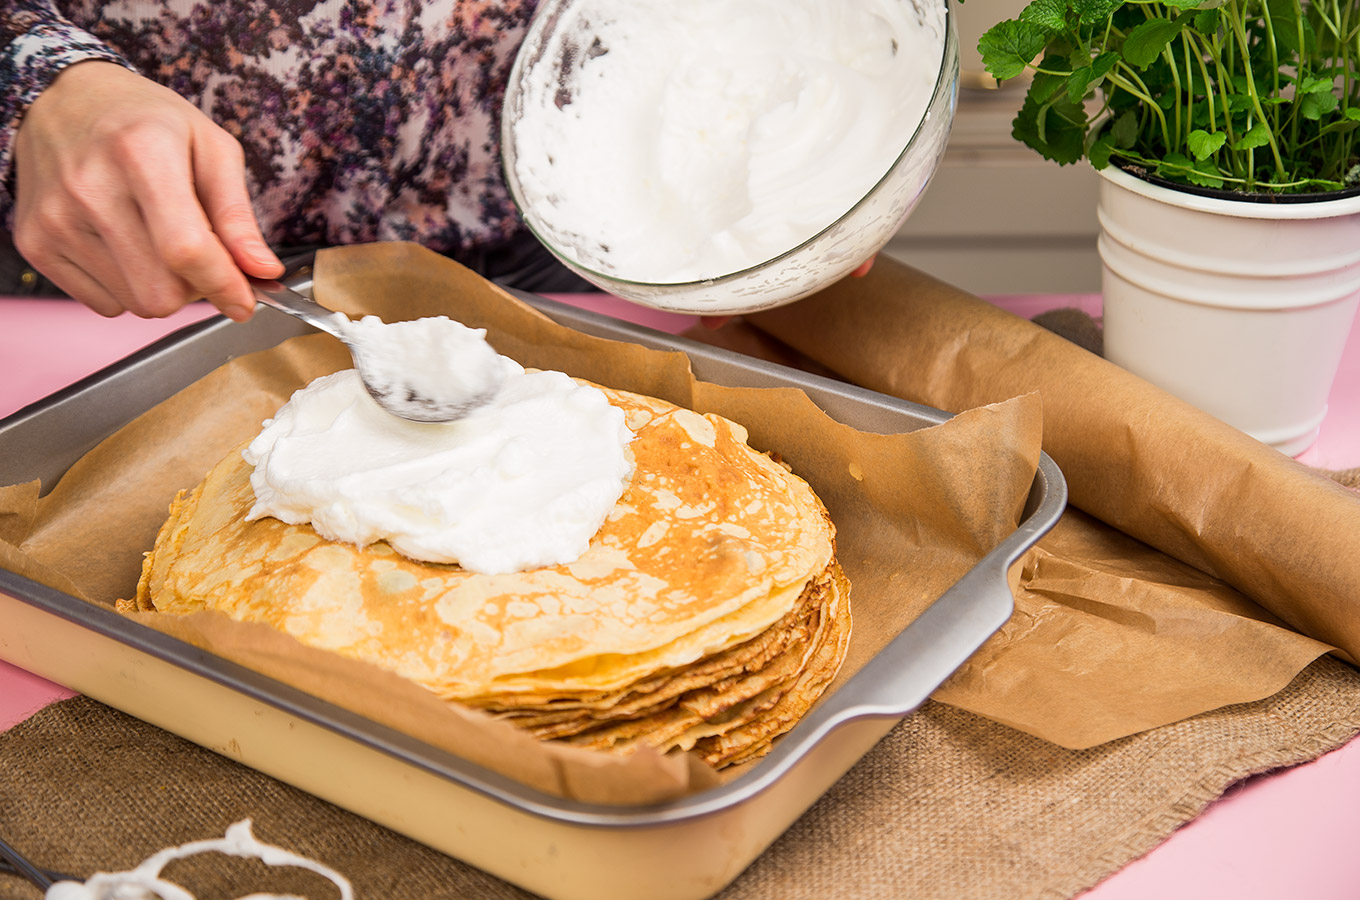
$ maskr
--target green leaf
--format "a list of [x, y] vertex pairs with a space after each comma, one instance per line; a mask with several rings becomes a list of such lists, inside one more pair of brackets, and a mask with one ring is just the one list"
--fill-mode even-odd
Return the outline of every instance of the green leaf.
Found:
[[1066, 28], [1066, 17], [1067, 5], [1065, 0], [1033, 0], [1019, 13], [1019, 19], [1037, 26], [1046, 32], [1051, 33], [1062, 31]]
[[1114, 142], [1108, 130], [1097, 138], [1087, 150], [1087, 158], [1094, 169], [1100, 170], [1108, 166], [1111, 157], [1114, 149]]
[[1108, 52], [1101, 54], [1093, 60], [1087, 54], [1087, 50], [1077, 49], [1068, 61], [1073, 73], [1066, 78], [1065, 86], [1068, 90], [1068, 99], [1074, 103], [1079, 103], [1090, 95], [1093, 88], [1099, 87], [1112, 68], [1119, 63], [1119, 54]]
[[1093, 78], [1093, 72], [1090, 66], [1074, 70], [1066, 80], [1066, 95], [1070, 102], [1077, 103], [1083, 102]]
[[1157, 166], [1157, 175], [1172, 181], [1186, 182], [1206, 187], [1221, 188], [1224, 182], [1215, 164], [1209, 160], [1195, 163], [1180, 153], [1168, 153]]
[[1123, 149], [1130, 149], [1136, 144], [1138, 133], [1138, 119], [1137, 114], [1130, 110], [1123, 113], [1116, 118], [1111, 125], [1109, 132], [1116, 146]]
[[1173, 21], [1161, 17], [1150, 19], [1134, 28], [1125, 38], [1123, 46], [1123, 59], [1139, 69], [1145, 68], [1155, 60], [1184, 27], [1184, 19]]
[[1321, 78], [1313, 76], [1308, 76], [1296, 84], [1296, 95], [1300, 94], [1321, 93], [1331, 93], [1334, 89], [1335, 85], [1333, 80], [1328, 78]]
[[1042, 52], [1047, 41], [1047, 35], [1040, 27], [1032, 23], [1015, 20], [1008, 20], [997, 24], [982, 35], [978, 44], [978, 50], [987, 71], [1000, 81], [1005, 81], [1022, 73], [1030, 62]]
[[1342, 114], [1345, 119], [1350, 120], [1360, 121], [1360, 107], [1347, 107]]
[[1172, 152], [1167, 154], [1159, 163], [1156, 173], [1159, 177], [1182, 182], [1187, 180], [1186, 173], [1194, 168], [1190, 159], [1181, 154]]
[[1187, 136], [1187, 147], [1196, 160], [1205, 160], [1222, 148], [1228, 138], [1224, 132], [1212, 132], [1196, 129]]
[[1194, 30], [1203, 35], [1212, 35], [1218, 30], [1221, 14], [1219, 7], [1200, 11], [1194, 18]]
[[[1041, 105], [1046, 103], [1054, 96], [1065, 88], [1070, 76], [1048, 72], [1036, 72], [1032, 79], [1027, 94]], [[1047, 63], [1047, 58], [1043, 61]]]
[[[1052, 110], [1052, 104], [1047, 103], [1040, 106], [1037, 112], [1035, 121], [1036, 135], [1039, 142], [1044, 143], [1048, 143], [1047, 129], [1049, 112]], [[1061, 122], [1060, 117], [1055, 116], [1055, 120], [1057, 120], [1060, 126]]]
[[[1119, 55], [1113, 52], [1103, 52], [1085, 66], [1073, 65], [1072, 72], [1065, 80], [1066, 93], [1069, 100], [1074, 103], [1082, 103], [1093, 87], [1097, 87], [1118, 61]], [[1073, 62], [1080, 62], [1081, 54], [1075, 54]]]
[[1061, 98], [1050, 103], [1040, 104], [1027, 96], [1023, 106], [1013, 123], [1013, 136], [1045, 157], [1063, 165], [1079, 161], [1083, 155], [1087, 121], [1084, 107]]
[[1233, 143], [1232, 148], [1239, 151], [1249, 150], [1268, 145], [1270, 141], [1270, 129], [1262, 122], [1257, 122], [1240, 138]]
[[1119, 62], [1120, 56], [1117, 52], [1107, 51], [1098, 55], [1092, 62], [1092, 67], [1095, 80], [1103, 79], [1114, 67]]
[[1300, 115], [1309, 120], [1314, 121], [1320, 120], [1322, 116], [1331, 112], [1336, 109], [1339, 103], [1338, 99], [1334, 94], [1309, 93], [1298, 99]]
[[1195, 163], [1194, 171], [1187, 174], [1187, 179], [1193, 183], [1201, 186], [1213, 188], [1222, 188], [1224, 181], [1217, 166], [1210, 159]]
[[1180, 10], [1189, 10], [1198, 9], [1203, 0], [1160, 0], [1167, 6]]
[[[1300, 18], [1300, 5], [1298, 0], [1268, 0], [1267, 4], [1270, 14], [1271, 25], [1275, 44], [1288, 54], [1299, 55], [1312, 55], [1316, 46], [1316, 33], [1307, 17]], [[1300, 30], [1304, 38], [1300, 44]]]
[[1348, 133], [1355, 130], [1360, 127], [1360, 121], [1346, 119], [1344, 120], [1336, 121], [1320, 129], [1319, 134], [1327, 135]]
[[1123, 5], [1126, 0], [1070, 0], [1070, 4], [1073, 10], [1077, 12], [1080, 21], [1084, 24], [1101, 24]]

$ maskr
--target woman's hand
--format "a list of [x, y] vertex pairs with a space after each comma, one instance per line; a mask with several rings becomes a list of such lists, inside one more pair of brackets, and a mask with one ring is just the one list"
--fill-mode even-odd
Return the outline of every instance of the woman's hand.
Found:
[[868, 274], [872, 267], [876, 259], [876, 254], [862, 263], [850, 273], [850, 277], [862, 277]]
[[111, 62], [89, 61], [68, 67], [33, 103], [21, 123], [15, 143], [15, 244], [26, 260], [66, 292], [104, 316], [115, 316], [126, 310], [143, 317], [162, 317], [203, 296], [236, 321], [249, 319], [255, 302], [243, 272], [266, 278], [282, 275], [282, 265], [263, 240], [246, 190], [242, 149], [236, 140], [176, 93]]

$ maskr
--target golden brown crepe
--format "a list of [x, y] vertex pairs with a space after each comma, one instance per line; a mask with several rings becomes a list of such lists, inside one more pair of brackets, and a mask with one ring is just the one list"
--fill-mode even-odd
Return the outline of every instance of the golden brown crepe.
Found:
[[744, 428], [716, 415], [703, 415], [645, 396], [602, 388], [635, 433], [633, 479], [582, 557], [574, 563], [497, 576], [401, 557], [383, 542], [362, 548], [323, 539], [307, 525], [289, 525], [273, 518], [245, 521], [255, 496], [238, 446], [195, 488], [178, 496], [143, 568], [134, 608], [177, 614], [212, 608], [243, 621], [267, 623], [308, 644], [376, 664], [421, 684], [442, 698], [486, 709], [541, 737], [621, 752], [645, 743], [662, 750], [694, 748], [715, 766], [756, 757], [816, 701], [843, 662], [850, 630], [848, 584], [835, 559], [834, 526], [812, 489], [784, 466], [747, 446]]

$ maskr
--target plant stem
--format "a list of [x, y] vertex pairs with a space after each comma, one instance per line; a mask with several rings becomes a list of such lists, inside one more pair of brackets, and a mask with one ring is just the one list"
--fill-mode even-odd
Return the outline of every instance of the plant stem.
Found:
[[[1353, 4], [1347, 4], [1339, 15], [1341, 32], [1346, 37], [1339, 39], [1338, 51], [1342, 60], [1346, 86], [1342, 98], [1343, 110], [1360, 104], [1360, 97], [1356, 96], [1356, 83], [1352, 76], [1356, 63], [1360, 61], [1360, 21], [1356, 25], [1354, 32], [1350, 31], [1350, 17], [1353, 10]], [[1344, 151], [1340, 158], [1344, 160], [1342, 167], [1341, 178], [1345, 179], [1345, 170], [1355, 153], [1355, 136], [1353, 131], [1342, 135], [1342, 144]], [[1338, 0], [1333, 0], [1335, 6], [1339, 6]]]
[[[1243, 21], [1238, 12], [1236, 0], [1232, 1], [1221, 8], [1229, 22], [1236, 37], [1242, 57], [1242, 66], [1245, 72], [1249, 98], [1258, 117], [1263, 121], [1272, 121], [1263, 109], [1257, 90], [1250, 57], [1250, 46]], [[1268, 140], [1278, 177], [1284, 179], [1287, 174], [1273, 130], [1268, 130]]]
[[[1268, 2], [1261, 2], [1262, 13], [1268, 39], [1273, 80], [1273, 96], [1279, 96], [1279, 76], [1280, 64]], [[1296, 71], [1296, 77], [1300, 82], [1308, 75], [1308, 69], [1306, 63], [1304, 21], [1304, 12], [1299, 1], [1295, 0], [1294, 7], [1296, 15], [1296, 37], [1300, 48]], [[1290, 121], [1290, 145], [1298, 145], [1300, 121], [1297, 103], [1291, 104]]]
[[[1188, 173], [1196, 171], [1190, 167], [1168, 163], [1163, 160], [1150, 159], [1132, 151], [1119, 150], [1117, 154], [1123, 158], [1152, 170], [1160, 168]], [[1283, 190], [1302, 187], [1316, 187], [1327, 190], [1337, 190], [1344, 186], [1339, 183], [1328, 179], [1304, 178], [1285, 183], [1271, 184], [1272, 188]], [[1248, 188], [1254, 183], [1251, 179], [1226, 176], [1221, 176], [1225, 182]]]
[[[1224, 46], [1217, 31], [1209, 38], [1198, 38], [1208, 44], [1200, 52], [1200, 63], [1204, 71], [1207, 91], [1211, 93], [1215, 82], [1211, 79], [1204, 61], [1205, 55], [1213, 61], [1218, 86], [1227, 86], [1220, 92], [1223, 97], [1220, 101], [1224, 122], [1224, 130], [1229, 142], [1235, 142], [1237, 138], [1231, 110], [1228, 104], [1227, 95], [1231, 90], [1231, 73], [1225, 66], [1223, 54]], [[1234, 173], [1239, 176], [1244, 176], [1247, 170], [1243, 152], [1229, 148], [1231, 164]], [[1233, 46], [1230, 42], [1229, 49]]]
[[[1187, 136], [1190, 129], [1188, 124], [1182, 130], [1181, 113], [1181, 103], [1173, 103], [1171, 106], [1173, 113], [1172, 133], [1174, 134], [1174, 142], [1167, 140], [1168, 150], [1179, 150], [1187, 141]], [[1169, 44], [1161, 50], [1160, 56], [1166, 61], [1174, 87], [1174, 95], [1178, 97], [1186, 93], [1183, 89], [1180, 80], [1180, 73], [1171, 47]], [[1143, 10], [1146, 20], [1151, 20], [1158, 17], [1157, 13], [1162, 10], [1153, 11], [1148, 3]]]
[[[1319, 8], [1319, 14], [1335, 38], [1335, 50], [1331, 55], [1330, 62], [1341, 69], [1341, 94], [1339, 104], [1340, 113], [1344, 116], [1351, 104], [1352, 74], [1350, 70], [1348, 47], [1344, 34], [1349, 25], [1349, 6], [1343, 11], [1336, 0], [1331, 0], [1330, 9], [1332, 18], [1328, 19]], [[1320, 149], [1321, 158], [1335, 160], [1336, 171], [1328, 173], [1344, 179], [1351, 152], [1352, 138], [1349, 132], [1328, 136], [1328, 145]]]
[[[1272, 96], [1279, 96], [1280, 88], [1278, 51], [1268, 2], [1261, 2], [1261, 12], [1265, 28], [1266, 41], [1269, 49], [1271, 65], [1272, 91]], [[1300, 41], [1303, 36], [1300, 32]]]
[[[1183, 30], [1181, 36], [1185, 59], [1185, 74], [1186, 88], [1184, 92], [1186, 100], [1186, 120], [1187, 134], [1194, 129], [1194, 100], [1193, 65], [1190, 53], [1190, 44]], [[1212, 104], [1210, 104], [1211, 122], [1212, 126]]]
[[[1121, 60], [1111, 72], [1106, 76], [1108, 81], [1141, 101], [1144, 108], [1150, 110], [1158, 119], [1163, 141], [1166, 146], [1171, 147], [1165, 115], [1158, 104], [1152, 98], [1135, 70]], [[1118, 72], [1126, 73], [1130, 81]]]
[[[1194, 58], [1190, 56], [1190, 39], [1183, 30], [1180, 34], [1180, 49], [1185, 50], [1186, 64], [1186, 133], [1194, 132]], [[1207, 83], [1205, 89], [1206, 98], [1209, 102], [1209, 131], [1219, 131], [1213, 113], [1213, 95]]]

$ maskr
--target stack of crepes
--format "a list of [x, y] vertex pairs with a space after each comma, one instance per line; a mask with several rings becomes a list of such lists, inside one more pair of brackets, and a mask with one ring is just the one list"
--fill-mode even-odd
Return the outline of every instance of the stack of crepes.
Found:
[[811, 487], [775, 459], [748, 446], [744, 427], [714, 415], [703, 415], [642, 395], [603, 389], [634, 433], [631, 482], [582, 557], [572, 563], [495, 576], [408, 559], [381, 542], [362, 547], [325, 540], [308, 525], [288, 525], [274, 518], [244, 519], [254, 500], [248, 463], [233, 449], [194, 490], [180, 493], [144, 564], [135, 602], [121, 606], [174, 614], [214, 609], [242, 621], [267, 623], [300, 641], [392, 670], [444, 698], [489, 711], [542, 738], [625, 752], [646, 744], [661, 751], [692, 749], [718, 767], [759, 757], [815, 703], [842, 665], [850, 635], [849, 586], [835, 558], [835, 528]]

